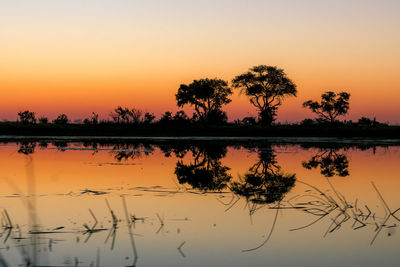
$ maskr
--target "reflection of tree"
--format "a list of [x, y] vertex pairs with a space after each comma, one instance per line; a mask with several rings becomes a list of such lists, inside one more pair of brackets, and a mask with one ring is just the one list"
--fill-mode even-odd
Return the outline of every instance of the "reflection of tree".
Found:
[[173, 144], [167, 144], [159, 145], [160, 150], [162, 151], [165, 157], [170, 157], [173, 153], [176, 157], [180, 158], [183, 158], [190, 149], [190, 146], [186, 144], [179, 143], [175, 143]]
[[294, 185], [296, 180], [295, 174], [287, 174], [282, 172], [280, 167], [277, 163], [276, 156], [272, 150], [259, 150], [259, 161], [250, 168], [248, 172], [237, 181], [233, 182], [230, 187], [235, 194], [245, 197], [248, 201], [254, 204], [268, 204], [281, 201]]
[[112, 149], [111, 153], [118, 162], [125, 161], [131, 159], [133, 160], [139, 158], [144, 154], [147, 156], [147, 155], [151, 154], [154, 150], [152, 146], [148, 144], [143, 143], [143, 144], [139, 143], [127, 144], [122, 143], [120, 144], [115, 144]]
[[305, 161], [302, 163], [303, 167], [309, 170], [320, 167], [320, 173], [326, 177], [330, 177], [335, 176], [345, 177], [349, 175], [348, 166], [349, 168], [349, 162], [346, 155], [338, 153], [337, 150], [338, 149], [330, 148], [326, 149], [312, 157], [309, 161]]
[[64, 152], [69, 146], [69, 142], [67, 141], [62, 141], [58, 140], [60, 141], [54, 141], [53, 144], [57, 149], [58, 150], [62, 152]]
[[18, 152], [19, 153], [27, 155], [32, 154], [35, 152], [36, 142], [22, 142], [19, 147]]
[[[205, 146], [192, 146], [186, 150], [183, 154], [186, 154], [187, 151], [191, 151], [194, 159], [190, 164], [185, 164], [182, 159], [176, 163], [175, 173], [180, 184], [189, 184], [192, 188], [201, 190], [202, 191], [220, 191], [227, 187], [227, 183], [231, 180], [231, 175], [226, 172], [231, 168], [222, 165], [220, 161], [226, 154], [226, 147], [217, 145], [209, 145]], [[178, 155], [182, 155], [182, 149], [178, 149]]]

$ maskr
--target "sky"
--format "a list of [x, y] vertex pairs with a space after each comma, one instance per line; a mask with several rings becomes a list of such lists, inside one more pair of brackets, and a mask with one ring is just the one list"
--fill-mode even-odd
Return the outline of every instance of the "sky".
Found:
[[[186, 84], [201, 78], [220, 78], [229, 81], [253, 66], [263, 64], [281, 67], [297, 85], [298, 93], [297, 98], [288, 98], [278, 111], [278, 121], [283, 122], [294, 122], [313, 117], [312, 113], [301, 106], [303, 102], [310, 99], [318, 100], [324, 91], [346, 91], [351, 94], [350, 111], [346, 119], [356, 120], [362, 116], [375, 117], [380, 121], [400, 124], [400, 15], [400, 1], [396, 0], [240, 0], [201, 0], [197, 1], [167, 0], [0, 0], [0, 120], [14, 120], [18, 111], [28, 109], [53, 119], [59, 113], [66, 113], [72, 119], [86, 118], [94, 110], [105, 118], [117, 105], [133, 107], [159, 115], [167, 111], [177, 111], [175, 94], [181, 83]], [[257, 114], [245, 96], [236, 91], [231, 103], [224, 108], [231, 120]]]

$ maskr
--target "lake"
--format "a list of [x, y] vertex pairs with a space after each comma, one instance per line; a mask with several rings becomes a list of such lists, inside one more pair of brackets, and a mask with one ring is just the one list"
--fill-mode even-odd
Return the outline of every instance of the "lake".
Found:
[[400, 258], [398, 250], [400, 217], [400, 146], [396, 140], [350, 140], [330, 139], [194, 138], [48, 138], [39, 139], [19, 138], [0, 138], [0, 216], [1, 222], [0, 245], [0, 266], [268, 266], [398, 266]]

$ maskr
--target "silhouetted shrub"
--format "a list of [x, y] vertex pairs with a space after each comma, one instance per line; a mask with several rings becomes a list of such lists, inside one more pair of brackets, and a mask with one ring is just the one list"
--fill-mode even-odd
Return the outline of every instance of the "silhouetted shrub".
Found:
[[168, 111], [166, 111], [162, 116], [159, 121], [159, 122], [163, 124], [167, 124], [171, 122], [173, 120], [172, 115], [172, 113]]
[[39, 123], [43, 124], [47, 124], [48, 122], [48, 118], [47, 117], [43, 117], [43, 116], [39, 118]]
[[99, 115], [97, 113], [93, 112], [92, 113], [91, 117], [87, 118], [86, 117], [83, 121], [83, 123], [87, 125], [92, 124], [96, 125], [97, 124], [99, 123]]
[[242, 124], [247, 125], [256, 125], [257, 123], [256, 118], [254, 117], [244, 117], [241, 122]]
[[156, 118], [154, 114], [152, 113], [150, 113], [146, 112], [144, 116], [143, 123], [148, 124], [152, 123], [155, 119]]
[[35, 114], [34, 112], [30, 112], [29, 110], [26, 110], [22, 112], [17, 113], [20, 119], [20, 123], [21, 122], [25, 124], [32, 124], [36, 123], [36, 119]]
[[315, 120], [311, 119], [305, 119], [301, 121], [300, 124], [300, 125], [305, 126], [313, 126], [317, 124], [317, 122]]
[[53, 121], [54, 124], [67, 124], [69, 120], [66, 114], [59, 114], [61, 115], [57, 115], [59, 116], [54, 120]]
[[131, 123], [134, 124], [138, 124], [141, 122], [142, 112], [143, 111], [133, 108], [131, 109], [127, 108], [123, 108], [120, 106], [113, 110], [115, 111], [110, 113], [110, 115], [112, 119], [115, 123], [122, 123], [127, 124]]

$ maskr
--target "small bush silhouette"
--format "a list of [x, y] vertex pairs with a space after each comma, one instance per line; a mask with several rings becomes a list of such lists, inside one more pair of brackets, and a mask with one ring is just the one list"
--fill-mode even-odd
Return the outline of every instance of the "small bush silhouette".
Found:
[[54, 125], [55, 124], [66, 124], [70, 121], [69, 120], [66, 114], [61, 114], [59, 115], [58, 116], [55, 120], [53, 120]]

